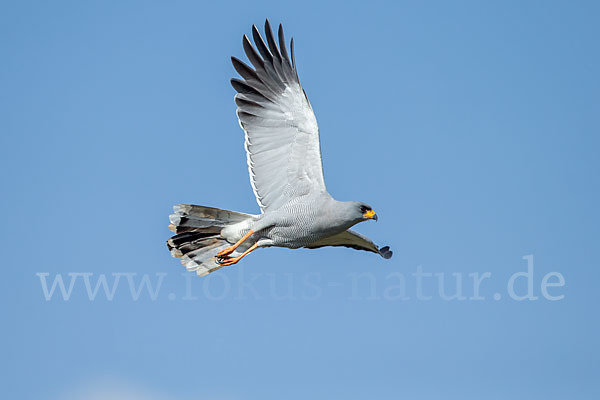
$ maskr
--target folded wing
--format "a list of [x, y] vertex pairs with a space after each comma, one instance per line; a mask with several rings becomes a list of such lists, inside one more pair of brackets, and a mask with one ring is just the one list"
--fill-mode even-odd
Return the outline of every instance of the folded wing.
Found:
[[381, 255], [383, 258], [388, 259], [392, 257], [392, 252], [388, 246], [380, 248], [368, 238], [352, 230], [348, 230], [338, 234], [322, 239], [305, 246], [307, 248], [316, 248], [328, 246], [342, 246], [360, 250], [369, 251]]
[[257, 28], [253, 25], [253, 37], [258, 53], [245, 34], [243, 38], [243, 46], [246, 54], [254, 69], [232, 56], [233, 66], [243, 79], [232, 78], [231, 83], [236, 91], [235, 100], [238, 107], [237, 114], [240, 125], [245, 132], [245, 145], [251, 185], [261, 210], [276, 209], [292, 198], [306, 195], [316, 191], [326, 191], [323, 175], [318, 126], [314, 113], [306, 95], [299, 82], [294, 57], [293, 38], [290, 45], [292, 58], [288, 57], [282, 26], [278, 30], [279, 48], [277, 45], [268, 20], [265, 24], [266, 44], [262, 38]]

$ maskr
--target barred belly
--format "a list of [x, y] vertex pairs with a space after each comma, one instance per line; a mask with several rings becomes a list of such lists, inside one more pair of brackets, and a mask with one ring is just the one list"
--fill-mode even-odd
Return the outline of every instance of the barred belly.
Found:
[[278, 225], [265, 230], [264, 236], [270, 238], [273, 242], [273, 246], [284, 247], [293, 249], [303, 247], [320, 239], [337, 234], [346, 230], [350, 226], [342, 225], [332, 225], [329, 220], [325, 225], [322, 213], [324, 210], [315, 208], [312, 204], [301, 203], [291, 205], [281, 211]]

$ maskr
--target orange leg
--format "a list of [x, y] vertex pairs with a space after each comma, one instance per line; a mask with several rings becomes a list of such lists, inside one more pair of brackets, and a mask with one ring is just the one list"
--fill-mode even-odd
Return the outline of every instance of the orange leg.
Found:
[[222, 266], [227, 266], [235, 264], [238, 262], [245, 256], [254, 250], [258, 247], [258, 246], [257, 242], [249, 248], [240, 255], [237, 257], [223, 257], [217, 256], [217, 262]]
[[251, 236], [254, 232], [253, 230], [249, 230], [245, 235], [232, 246], [230, 246], [224, 249], [217, 253], [216, 257], [224, 257], [230, 254], [242, 243]]

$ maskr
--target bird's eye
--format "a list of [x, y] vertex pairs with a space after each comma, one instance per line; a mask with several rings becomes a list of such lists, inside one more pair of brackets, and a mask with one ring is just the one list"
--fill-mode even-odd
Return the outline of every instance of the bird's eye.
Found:
[[368, 210], [369, 212], [369, 208], [365, 206], [361, 206], [361, 213], [363, 213], [363, 214], [367, 212]]

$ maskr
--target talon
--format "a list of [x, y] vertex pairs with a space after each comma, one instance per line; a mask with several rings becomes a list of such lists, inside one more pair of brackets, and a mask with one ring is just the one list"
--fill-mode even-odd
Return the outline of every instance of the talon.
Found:
[[234, 258], [229, 258], [225, 259], [221, 262], [219, 264], [223, 266], [229, 266], [234, 264], [238, 262], [241, 258], [242, 257], [236, 257]]
[[237, 247], [252, 235], [254, 232], [253, 230], [249, 230], [240, 240], [233, 245], [226, 248], [217, 253], [216, 257], [223, 257], [233, 253], [233, 251], [237, 249]]
[[232, 265], [238, 262], [242, 257], [216, 257], [216, 261], [219, 265], [223, 266], [227, 266]]
[[221, 265], [225, 262], [228, 257], [225, 257], [217, 255], [216, 258], [216, 262]]
[[[219, 255], [221, 252], [218, 253], [215, 257], [215, 261], [221, 266], [227, 266], [235, 264], [241, 260], [241, 259], [254, 250], [258, 247], [258, 243], [255, 243], [247, 250], [240, 255], [236, 257], [231, 257]], [[228, 249], [224, 249], [223, 251], [227, 250]]]
[[223, 258], [228, 255], [232, 253], [235, 249], [233, 246], [231, 246], [222, 250], [216, 254], [216, 257], [219, 258]]
[[228, 266], [236, 263], [243, 257], [234, 257], [220, 256], [216, 256], [216, 261], [219, 265], [224, 266]]

